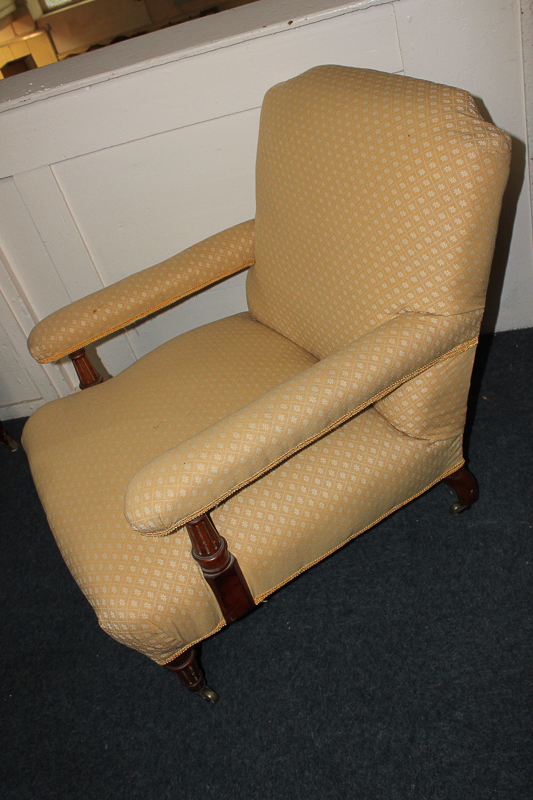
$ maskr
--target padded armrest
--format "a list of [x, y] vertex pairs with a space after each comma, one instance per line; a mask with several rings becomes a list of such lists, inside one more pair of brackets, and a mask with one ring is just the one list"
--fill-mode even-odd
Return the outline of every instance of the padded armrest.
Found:
[[163, 262], [134, 274], [56, 311], [38, 323], [29, 336], [28, 347], [32, 356], [42, 364], [54, 361], [169, 305], [211, 284], [254, 264], [254, 220], [249, 220], [212, 236]]
[[481, 312], [445, 317], [409, 312], [394, 318], [355, 342], [266, 393], [261, 397], [155, 459], [140, 470], [130, 481], [125, 497], [125, 516], [135, 530], [148, 535], [166, 535], [212, 508], [286, 459], [330, 431], [437, 361], [476, 345]]

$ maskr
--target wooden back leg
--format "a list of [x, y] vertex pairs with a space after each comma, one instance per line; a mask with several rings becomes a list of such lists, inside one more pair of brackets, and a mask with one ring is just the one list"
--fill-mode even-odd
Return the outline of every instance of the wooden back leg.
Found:
[[477, 481], [473, 474], [463, 466], [455, 472], [443, 479], [443, 482], [450, 486], [457, 494], [458, 500], [450, 506], [450, 512], [456, 516], [471, 506], [478, 500], [479, 492]]
[[11, 451], [13, 452], [17, 450], [19, 445], [10, 435], [4, 428], [0, 421], [0, 442]]

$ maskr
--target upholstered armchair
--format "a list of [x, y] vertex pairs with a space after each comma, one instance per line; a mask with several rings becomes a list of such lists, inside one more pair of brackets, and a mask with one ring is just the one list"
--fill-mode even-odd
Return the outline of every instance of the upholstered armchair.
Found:
[[[257, 217], [215, 235], [177, 255], [57, 311], [36, 326], [29, 339], [30, 352], [42, 364], [71, 356], [86, 390], [44, 405], [26, 423], [23, 440], [39, 494], [63, 557], [107, 633], [176, 673], [186, 687], [215, 702], [195, 659], [194, 645], [250, 610], [278, 588], [443, 479], [457, 490], [456, 513], [477, 499], [476, 481], [463, 466], [462, 440], [470, 378], [510, 155], [510, 138], [481, 117], [467, 92], [401, 76], [338, 66], [322, 66], [272, 88], [264, 99], [257, 150]], [[103, 384], [84, 353], [85, 346], [245, 268], [249, 311], [195, 329], [163, 345]]]

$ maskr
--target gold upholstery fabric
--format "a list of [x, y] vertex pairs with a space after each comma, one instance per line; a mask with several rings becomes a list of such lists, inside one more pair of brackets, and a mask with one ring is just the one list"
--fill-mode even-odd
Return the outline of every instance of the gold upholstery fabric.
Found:
[[240, 271], [254, 263], [254, 220], [249, 220], [219, 233], [152, 267], [145, 269], [54, 312], [36, 325], [28, 340], [28, 346], [33, 358], [42, 363], [54, 361], [175, 302], [213, 283]]
[[29, 420], [23, 439], [41, 499], [68, 566], [97, 612], [102, 628], [162, 664], [223, 625], [220, 609], [192, 558], [184, 522], [207, 509], [237, 558], [256, 602], [463, 464], [462, 437], [470, 376], [510, 154], [509, 136], [482, 120], [467, 92], [395, 75], [332, 66], [316, 68], [268, 91], [262, 111], [257, 162], [257, 208], [254, 245], [253, 221], [212, 238], [170, 261], [103, 291], [106, 302], [100, 307], [90, 298], [53, 315], [32, 333], [31, 350], [43, 362], [57, 357], [252, 262], [246, 285], [250, 312], [200, 328], [162, 346], [108, 383], [43, 407]]
[[126, 517], [133, 527], [143, 533], [166, 534], [213, 507], [259, 476], [351, 417], [417, 372], [450, 353], [476, 346], [479, 321], [478, 313], [444, 317], [407, 313], [392, 320], [287, 382], [266, 393], [255, 401], [165, 453], [143, 468], [131, 481], [126, 496], [125, 509]]
[[378, 402], [374, 407], [400, 431], [413, 437], [431, 440], [442, 440], [454, 438], [463, 432], [466, 414], [466, 399], [476, 350], [472, 348], [447, 359], [442, 360], [422, 373], [410, 380]]
[[237, 558], [256, 601], [262, 600], [276, 589], [426, 489], [463, 463], [461, 435], [444, 441], [430, 441], [405, 435], [395, 429], [373, 407], [368, 409], [229, 499], [212, 513], [212, 518]]
[[134, 532], [124, 517], [124, 495], [129, 479], [144, 464], [179, 441], [186, 439], [315, 362], [314, 358], [283, 337], [251, 319], [246, 313], [201, 327], [163, 345], [108, 382], [43, 406], [30, 418], [24, 430], [23, 442], [49, 523], [69, 569], [95, 609], [102, 627], [115, 638], [162, 663], [172, 657], [182, 646], [212, 633], [223, 620], [217, 605], [190, 554], [188, 535], [149, 540]]
[[322, 66], [274, 87], [265, 95], [261, 119], [256, 172], [257, 192], [255, 263], [247, 278], [248, 305], [253, 316], [322, 359], [401, 313], [416, 312], [453, 316], [483, 307], [503, 189], [507, 180], [511, 138], [481, 118], [470, 95], [464, 91], [402, 76], [336, 66]]

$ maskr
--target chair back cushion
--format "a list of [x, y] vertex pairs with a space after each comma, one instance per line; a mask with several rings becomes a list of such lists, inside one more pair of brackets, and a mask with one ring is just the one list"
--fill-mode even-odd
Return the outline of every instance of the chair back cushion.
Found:
[[402, 76], [339, 66], [320, 66], [274, 87], [266, 95], [262, 110], [257, 159], [256, 261], [247, 278], [248, 305], [253, 316], [321, 359], [401, 313], [415, 311], [439, 315], [455, 315], [483, 308], [503, 190], [507, 179], [510, 154], [510, 137], [482, 119], [471, 96], [465, 91]]

